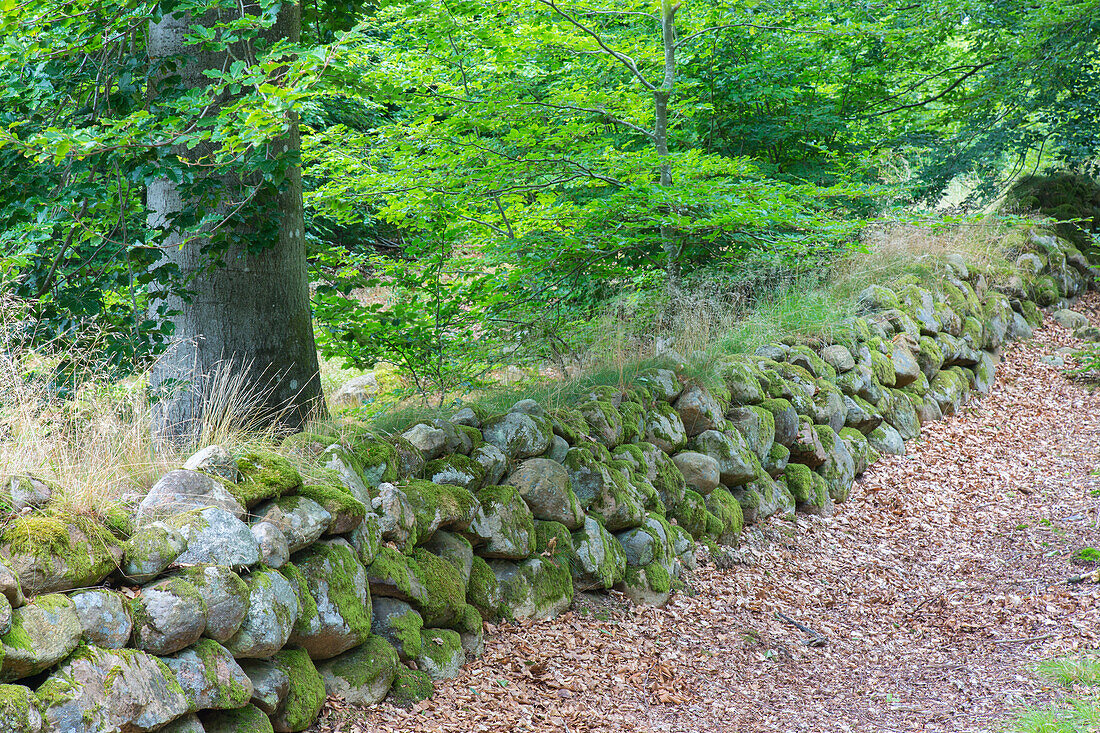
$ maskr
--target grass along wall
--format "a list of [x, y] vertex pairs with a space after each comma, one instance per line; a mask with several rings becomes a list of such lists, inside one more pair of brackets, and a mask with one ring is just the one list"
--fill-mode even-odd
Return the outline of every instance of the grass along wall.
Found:
[[697, 543], [735, 545], [744, 525], [800, 512], [825, 513], [847, 498], [855, 478], [883, 453], [900, 453], [926, 422], [957, 411], [973, 393], [989, 390], [1002, 343], [1026, 337], [1041, 320], [1040, 307], [1060, 307], [1093, 283], [1093, 269], [1070, 243], [1032, 231], [1012, 253], [1010, 273], [948, 255], [940, 277], [908, 276], [865, 288], [859, 297], [861, 311], [820, 344], [784, 339], [747, 355], [718, 357], [705, 379], [690, 376], [677, 355], [625, 385], [594, 387], [571, 404], [549, 408], [528, 398], [497, 414], [467, 406], [447, 419], [423, 420], [391, 435], [348, 424], [290, 436], [278, 450], [235, 450], [211, 444], [160, 478], [148, 493], [103, 523], [66, 513], [52, 500], [59, 488], [32, 476], [13, 476], [4, 483], [5, 518], [0, 539], [0, 727], [6, 731], [299, 731], [311, 725], [328, 694], [356, 703], [412, 703], [431, 694], [433, 681], [453, 676], [483, 648], [484, 622], [505, 618], [547, 618], [568, 609], [576, 592], [618, 589], [639, 603], [663, 604], [694, 566]]

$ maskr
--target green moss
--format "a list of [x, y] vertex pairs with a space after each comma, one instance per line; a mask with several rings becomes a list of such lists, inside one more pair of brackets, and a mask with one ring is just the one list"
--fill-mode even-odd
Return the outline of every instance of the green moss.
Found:
[[1029, 325], [1035, 328], [1041, 326], [1043, 321], [1043, 315], [1035, 303], [1029, 300], [1025, 300], [1021, 302], [1022, 314]]
[[296, 468], [284, 457], [269, 451], [251, 451], [238, 458], [237, 466], [242, 478], [237, 484], [226, 484], [237, 499], [246, 507], [251, 507], [263, 500], [297, 492], [302, 486], [302, 477]]
[[65, 704], [80, 695], [82, 688], [78, 686], [70, 675], [61, 673], [53, 673], [36, 690], [35, 695], [43, 710]]
[[419, 613], [411, 609], [405, 613], [392, 615], [387, 619], [386, 624], [390, 633], [400, 642], [400, 654], [406, 658], [414, 658], [421, 655], [422, 640], [421, 633], [423, 629], [423, 619]]
[[249, 704], [239, 708], [228, 710], [211, 710], [202, 712], [202, 721], [206, 730], [215, 733], [274, 733], [270, 718], [254, 705]]
[[409, 706], [431, 697], [434, 691], [432, 680], [426, 673], [407, 669], [399, 664], [393, 684], [386, 699], [393, 704], [400, 706]]
[[311, 556], [323, 561], [317, 563], [317, 571], [326, 566], [331, 569], [324, 577], [316, 579], [327, 585], [329, 598], [335, 606], [339, 615], [361, 643], [368, 638], [371, 626], [371, 606], [369, 600], [363, 598], [360, 589], [355, 580], [362, 567], [354, 550], [344, 542], [319, 542], [312, 546], [310, 552]]
[[636, 402], [624, 401], [617, 407], [621, 417], [623, 429], [623, 443], [631, 443], [644, 439], [645, 423], [645, 411], [642, 405]]
[[706, 524], [705, 535], [709, 537], [717, 539], [723, 532], [723, 522], [715, 515], [708, 511], [706, 515]]
[[299, 491], [299, 495], [313, 500], [322, 506], [334, 517], [340, 516], [358, 524], [367, 514], [367, 507], [340, 484], [334, 481], [322, 484], [304, 484]]
[[[44, 561], [47, 568], [52, 570], [54, 558], [63, 560], [68, 568], [65, 578], [71, 581], [87, 582], [88, 578], [97, 575], [104, 575], [116, 566], [108, 550], [118, 546], [118, 540], [105, 526], [93, 518], [81, 515], [32, 515], [13, 517], [7, 521], [0, 535], [0, 543], [9, 547], [12, 554], [26, 554]], [[86, 537], [89, 544], [73, 545], [72, 528], [76, 529]]]
[[399, 462], [396, 449], [393, 444], [379, 440], [372, 439], [355, 441], [350, 443], [350, 451], [353, 458], [358, 464], [357, 468], [364, 481], [368, 486], [375, 487], [384, 482], [394, 483], [398, 481], [398, 468]]
[[690, 489], [685, 492], [684, 499], [674, 508], [672, 515], [680, 526], [697, 539], [707, 534], [707, 513], [705, 501], [701, 495]]
[[423, 548], [415, 548], [408, 564], [411, 571], [425, 588], [427, 598], [419, 599], [419, 609], [427, 626], [449, 626], [455, 620], [465, 604], [465, 585], [459, 571], [450, 563]]
[[498, 580], [486, 561], [480, 557], [475, 555], [473, 559], [471, 574], [468, 584], [466, 599], [469, 606], [477, 610], [484, 619], [495, 621], [499, 619], [500, 611], [501, 595]]
[[[384, 638], [376, 635], [371, 635], [363, 645], [348, 653], [339, 656], [330, 663], [329, 672], [346, 681], [353, 688], [361, 688], [375, 685], [381, 679], [393, 674], [400, 664], [398, 652], [390, 642]], [[417, 633], [417, 641], [419, 649], [420, 637]]]
[[738, 544], [743, 526], [743, 513], [740, 505], [730, 492], [726, 488], [719, 486], [706, 497], [706, 504], [708, 511], [717, 521], [716, 532], [712, 531], [712, 527], [708, 526], [707, 536], [715, 538], [719, 543], [733, 546]]
[[309, 727], [317, 717], [325, 700], [326, 694], [323, 680], [307, 653], [299, 649], [284, 649], [273, 656], [272, 661], [276, 667], [286, 674], [290, 682], [288, 692], [278, 718], [287, 730], [302, 731]]
[[299, 611], [298, 618], [293, 632], [302, 634], [307, 633], [311, 623], [318, 615], [318, 608], [316, 602], [308, 588], [308, 583], [305, 577], [295, 564], [287, 562], [277, 571], [291, 583], [299, 602]]
[[792, 463], [787, 466], [784, 472], [787, 487], [796, 502], [805, 503], [811, 499], [813, 492], [813, 480], [811, 468], [803, 464]]
[[548, 416], [554, 433], [572, 445], [581, 445], [589, 440], [589, 428], [585, 419], [576, 408], [560, 408], [548, 411]]
[[190, 647], [203, 663], [206, 688], [217, 690], [209, 707], [219, 709], [238, 708], [248, 703], [253, 692], [251, 685], [246, 686], [237, 680], [233, 674], [228, 674], [228, 684], [223, 684], [219, 677], [219, 670], [224, 669], [226, 657], [230, 656], [222, 646], [213, 640], [203, 638]]
[[412, 597], [412, 591], [410, 577], [409, 558], [391, 546], [380, 546], [373, 561], [366, 569], [368, 579], [377, 579], [387, 584], [391, 584], [399, 591], [407, 597]]
[[464, 660], [464, 655], [462, 651], [461, 637], [457, 631], [446, 629], [424, 629], [422, 633], [422, 651], [417, 660], [419, 667], [433, 667], [438, 670], [446, 670], [456, 658]]
[[429, 481], [438, 484], [450, 484], [462, 487], [472, 491], [477, 491], [482, 485], [486, 477], [486, 469], [479, 463], [470, 457], [460, 454], [453, 454], [426, 463], [422, 470], [422, 475]]
[[472, 604], [467, 604], [464, 608], [453, 628], [461, 634], [476, 634], [481, 633], [483, 626], [483, 619], [481, 614]]
[[415, 479], [400, 486], [413, 507], [416, 520], [415, 542], [427, 541], [436, 528], [432, 526], [440, 514], [443, 518], [441, 528], [457, 522], [467, 525], [474, 515], [479, 505], [478, 500], [470, 491], [460, 486], [445, 484], [437, 484], [430, 481]]
[[332, 444], [339, 442], [337, 437], [330, 435], [324, 435], [313, 432], [300, 432], [288, 436], [281, 442], [280, 447], [292, 451], [313, 457], [319, 455]]
[[646, 578], [650, 589], [658, 593], [668, 593], [671, 589], [671, 576], [663, 566], [655, 562], [645, 566]]
[[471, 450], [475, 450], [482, 446], [485, 442], [482, 433], [478, 429], [471, 426], [463, 425], [455, 425], [456, 430], [466, 436], [469, 440], [471, 444]]
[[662, 452], [656, 452], [655, 457], [655, 477], [652, 483], [666, 505], [678, 505], [682, 500], [687, 486], [683, 475], [669, 456]]
[[[573, 554], [572, 536], [567, 527], [559, 522], [535, 520], [536, 552], [540, 554], [561, 555], [568, 557]], [[548, 549], [551, 541], [555, 542], [552, 552]]]

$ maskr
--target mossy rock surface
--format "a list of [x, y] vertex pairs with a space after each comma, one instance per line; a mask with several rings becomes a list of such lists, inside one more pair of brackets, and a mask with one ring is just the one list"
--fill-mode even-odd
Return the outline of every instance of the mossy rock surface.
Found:
[[713, 535], [715, 540], [720, 544], [731, 546], [738, 546], [744, 522], [741, 506], [726, 487], [719, 487], [706, 497], [706, 507], [710, 514], [718, 521], [717, 532], [708, 531], [707, 535]]
[[232, 709], [241, 707], [249, 703], [253, 693], [253, 683], [228, 650], [213, 640], [201, 639], [190, 647], [172, 656], [161, 659], [172, 672], [188, 700], [192, 712], [207, 709]]
[[386, 700], [395, 705], [403, 707], [409, 707], [420, 701], [430, 698], [434, 692], [434, 686], [431, 678], [427, 673], [416, 670], [411, 670], [399, 664], [394, 680]]
[[496, 576], [486, 561], [478, 556], [474, 556], [472, 563], [466, 598], [468, 604], [476, 609], [485, 620], [494, 621], [499, 620], [502, 600], [501, 590]]
[[400, 658], [404, 660], [414, 659], [421, 654], [421, 632], [424, 628], [423, 617], [409, 604], [394, 598], [377, 597], [372, 600], [372, 633], [386, 640], [396, 651]]
[[427, 673], [434, 681], [449, 679], [458, 676], [466, 660], [459, 632], [449, 629], [425, 629], [422, 633], [421, 653], [416, 660], [418, 668]]
[[583, 527], [572, 535], [571, 545], [573, 552], [569, 561], [575, 589], [580, 590], [609, 589], [622, 580], [626, 566], [626, 559], [622, 545], [602, 524], [588, 516]]
[[0, 684], [0, 729], [8, 733], [38, 733], [42, 731], [44, 721], [40, 703], [32, 690], [27, 687], [20, 685]]
[[534, 518], [529, 507], [517, 490], [511, 486], [490, 486], [483, 488], [478, 494], [479, 508], [465, 534], [475, 546], [475, 553], [483, 557], [499, 559], [522, 559], [531, 555], [535, 548]]
[[414, 599], [414, 605], [423, 617], [426, 626], [437, 627], [448, 627], [457, 620], [465, 605], [466, 584], [459, 570], [453, 564], [423, 548], [416, 548], [408, 562], [410, 572], [424, 590], [423, 595]]
[[438, 484], [423, 480], [412, 480], [399, 487], [406, 497], [412, 507], [416, 522], [416, 536], [418, 544], [427, 541], [438, 529], [451, 529], [459, 531], [467, 529], [475, 518], [480, 507], [478, 500], [470, 491], [458, 485]]
[[236, 463], [242, 479], [235, 485], [227, 484], [228, 488], [245, 507], [251, 507], [264, 500], [295, 493], [303, 486], [302, 474], [284, 457], [271, 451], [250, 451], [239, 457]]
[[270, 718], [256, 706], [251, 704], [233, 710], [205, 711], [199, 716], [206, 733], [275, 733]]
[[671, 593], [672, 579], [667, 570], [657, 563], [653, 563], [643, 567], [628, 567], [624, 581], [618, 586], [620, 590], [635, 603], [660, 607], [666, 605]]
[[499, 583], [502, 597], [501, 612], [504, 617], [514, 619], [545, 619], [557, 616], [569, 607], [573, 598], [573, 588], [571, 574], [567, 563], [550, 558], [537, 557], [518, 563], [503, 561], [492, 561], [490, 565]]
[[315, 502], [328, 511], [332, 518], [326, 533], [337, 535], [344, 534], [353, 530], [362, 522], [367, 513], [367, 506], [354, 496], [343, 485], [336, 481], [327, 481], [323, 483], [305, 483], [298, 494]]
[[0, 554], [6, 566], [17, 576], [22, 593], [27, 596], [41, 595], [74, 588], [98, 585], [106, 576], [118, 568], [124, 553], [115, 537], [96, 520], [84, 516], [32, 515], [13, 517], [6, 522], [0, 535]]
[[310, 549], [296, 556], [295, 565], [304, 578], [306, 589], [316, 604], [316, 614], [300, 614], [289, 642], [303, 648], [315, 659], [326, 659], [340, 654], [365, 642], [370, 635], [371, 625], [371, 606], [366, 571], [354, 549], [343, 538], [316, 542]]
[[462, 454], [453, 454], [427, 462], [422, 470], [422, 476], [431, 483], [455, 485], [475, 493], [482, 486], [488, 471], [474, 459]]
[[372, 634], [364, 644], [337, 657], [317, 664], [317, 668], [324, 682], [327, 694], [357, 705], [370, 705], [381, 701], [389, 692], [400, 665], [397, 651], [386, 639]]
[[270, 717], [275, 731], [295, 732], [306, 730], [316, 719], [325, 701], [326, 693], [324, 682], [306, 651], [299, 649], [285, 649], [272, 656], [275, 666], [286, 674], [290, 682], [287, 696], [280, 712]]

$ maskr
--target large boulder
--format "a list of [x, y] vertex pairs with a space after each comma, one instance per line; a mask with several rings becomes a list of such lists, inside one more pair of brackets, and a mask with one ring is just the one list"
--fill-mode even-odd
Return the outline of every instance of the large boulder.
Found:
[[578, 499], [571, 486], [570, 474], [562, 464], [552, 460], [541, 458], [533, 458], [519, 463], [508, 477], [507, 484], [515, 487], [529, 507], [535, 519], [560, 522], [570, 529], [577, 529], [583, 525], [585, 514]]
[[759, 461], [741, 434], [735, 431], [720, 432], [716, 430], [707, 430], [694, 437], [689, 447], [693, 450], [717, 460], [721, 483], [728, 487], [743, 484], [753, 479], [759, 468]]
[[293, 733], [306, 730], [316, 719], [325, 701], [326, 691], [324, 683], [313, 662], [304, 650], [296, 649], [286, 649], [272, 656], [273, 664], [285, 673], [290, 681], [290, 685], [282, 707], [271, 717], [272, 728], [279, 733]]
[[422, 480], [411, 480], [400, 487], [413, 511], [416, 523], [415, 539], [417, 544], [428, 541], [438, 529], [449, 529], [457, 531], [466, 530], [477, 515], [480, 506], [476, 497], [468, 490], [456, 485], [434, 483]]
[[32, 596], [70, 589], [97, 585], [109, 574], [117, 568], [122, 557], [122, 550], [110, 533], [92, 521], [77, 517], [63, 517], [43, 515], [31, 515], [11, 518], [0, 531], [0, 556], [4, 564], [18, 579], [22, 594]]
[[668, 454], [673, 454], [681, 450], [686, 446], [688, 438], [687, 432], [679, 413], [671, 404], [660, 402], [647, 412], [645, 418], [644, 439]]
[[288, 642], [306, 650], [312, 659], [328, 659], [364, 643], [370, 635], [371, 623], [371, 608], [365, 569], [355, 551], [345, 539], [332, 539], [318, 542], [295, 558], [294, 564], [305, 580], [307, 593], [316, 603], [316, 613], [300, 615]]
[[248, 704], [253, 694], [253, 686], [251, 680], [230, 653], [218, 643], [209, 639], [203, 639], [192, 646], [170, 657], [163, 657], [162, 660], [172, 672], [188, 700], [190, 711], [210, 709], [233, 709]]
[[522, 559], [531, 555], [535, 548], [534, 518], [529, 507], [517, 490], [511, 486], [488, 486], [478, 493], [479, 508], [464, 534], [475, 544], [475, 552], [482, 557], [505, 559]]
[[377, 596], [372, 599], [372, 633], [386, 640], [395, 650], [402, 660], [414, 659], [421, 654], [421, 632], [424, 626], [422, 616], [407, 602], [393, 598]]
[[179, 575], [197, 589], [206, 607], [206, 623], [203, 635], [224, 644], [238, 632], [250, 606], [250, 590], [246, 582], [229, 567], [218, 565], [198, 565], [181, 569]]
[[172, 654], [196, 642], [205, 630], [207, 608], [201, 592], [192, 584], [180, 578], [167, 578], [144, 588], [130, 603], [130, 614], [134, 621], [133, 646], [143, 651], [158, 655]]
[[105, 648], [122, 648], [128, 645], [133, 626], [128, 605], [121, 593], [103, 588], [81, 590], [70, 596], [83, 631], [83, 637], [86, 642]]
[[171, 517], [197, 509], [216, 507], [227, 511], [240, 519], [245, 516], [246, 510], [221, 481], [198, 471], [181, 469], [169, 472], [157, 481], [139, 505], [135, 519], [137, 524]]
[[685, 430], [689, 438], [708, 430], [714, 430], [722, 428], [724, 424], [721, 406], [705, 387], [695, 384], [688, 384], [673, 405], [679, 414]]
[[522, 413], [513, 412], [490, 418], [483, 423], [482, 432], [486, 442], [497, 447], [510, 459], [521, 459], [534, 457], [542, 454], [549, 448], [553, 431], [552, 427], [547, 419]]
[[720, 484], [720, 470], [718, 460], [705, 454], [692, 451], [684, 451], [673, 456], [672, 460], [683, 475], [687, 487], [705, 496], [715, 489]]
[[597, 521], [590, 517], [586, 517], [583, 527], [572, 534], [573, 555], [570, 567], [575, 589], [581, 590], [609, 589], [622, 580], [625, 571], [626, 561], [622, 546], [615, 537]]
[[103, 731], [155, 731], [189, 711], [191, 704], [177, 680], [165, 663], [143, 652], [130, 649], [107, 650], [85, 645], [49, 676], [36, 692], [42, 704], [48, 730], [70, 733], [99, 733]]
[[566, 564], [549, 558], [536, 557], [520, 563], [498, 560], [491, 561], [490, 566], [496, 576], [502, 595], [501, 611], [505, 617], [517, 619], [544, 619], [556, 616], [565, 611], [572, 604], [573, 590], [571, 574]]
[[166, 522], [184, 537], [187, 543], [187, 550], [176, 559], [177, 564], [208, 564], [244, 567], [256, 564], [260, 561], [259, 545], [246, 524], [231, 513], [221, 508], [209, 507], [172, 517]]

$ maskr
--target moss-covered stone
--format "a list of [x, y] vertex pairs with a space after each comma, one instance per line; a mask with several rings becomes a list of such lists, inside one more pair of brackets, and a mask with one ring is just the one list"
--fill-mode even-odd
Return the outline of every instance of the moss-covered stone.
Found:
[[299, 491], [300, 496], [315, 501], [331, 514], [332, 520], [326, 533], [331, 534], [343, 534], [352, 530], [362, 522], [368, 512], [364, 503], [356, 498], [336, 480], [328, 480], [321, 483], [306, 482]]
[[388, 693], [400, 665], [397, 651], [387, 640], [379, 636], [371, 635], [364, 644], [339, 656], [316, 665], [323, 680], [327, 694], [357, 705], [370, 705], [381, 701]]
[[706, 503], [703, 497], [695, 491], [687, 490], [683, 501], [672, 510], [671, 516], [676, 519], [677, 523], [697, 539], [705, 535], [706, 531], [707, 514]]
[[548, 419], [550, 420], [553, 432], [564, 439], [571, 445], [580, 445], [586, 443], [589, 439], [589, 429], [588, 424], [583, 415], [576, 408], [557, 408], [548, 412]]
[[376, 487], [384, 482], [395, 483], [399, 480], [399, 469], [400, 463], [396, 448], [394, 444], [372, 437], [365, 439], [348, 439], [349, 452], [355, 463], [355, 468], [364, 482], [369, 487]]
[[272, 656], [273, 664], [288, 677], [290, 682], [287, 696], [280, 712], [271, 717], [274, 728], [279, 731], [297, 732], [306, 730], [316, 719], [325, 701], [326, 693], [324, 682], [306, 651], [299, 649], [285, 649]]
[[399, 665], [396, 672], [393, 682], [386, 700], [395, 705], [403, 707], [408, 707], [431, 697], [434, 691], [432, 679], [427, 673], [416, 670], [411, 670]]
[[457, 676], [466, 660], [459, 633], [450, 629], [425, 629], [422, 633], [422, 651], [420, 656], [416, 659], [417, 667], [428, 674], [434, 680], [445, 680]]
[[618, 407], [622, 425], [622, 443], [633, 443], [644, 439], [646, 410], [641, 403], [625, 400]]
[[458, 569], [449, 562], [435, 555], [423, 548], [416, 548], [408, 562], [409, 571], [423, 589], [423, 593], [413, 599], [413, 604], [423, 617], [426, 626], [437, 627], [447, 627], [454, 623], [465, 605], [466, 584]]
[[646, 413], [646, 421], [644, 437], [646, 441], [654, 445], [667, 454], [674, 454], [682, 450], [686, 446], [688, 438], [687, 432], [679, 413], [671, 404], [662, 402]]
[[495, 621], [499, 619], [502, 599], [499, 583], [495, 574], [488, 564], [482, 557], [474, 556], [466, 596], [467, 603], [478, 611], [482, 618], [489, 621]]
[[481, 488], [486, 476], [486, 469], [474, 459], [461, 454], [452, 454], [429, 462], [422, 468], [422, 476], [431, 483], [455, 485], [474, 492]]
[[541, 555], [570, 558], [574, 551], [570, 529], [560, 522], [535, 520], [536, 535], [536, 552]]
[[289, 641], [307, 650], [313, 659], [327, 659], [342, 653], [364, 642], [371, 632], [371, 609], [366, 572], [354, 549], [343, 538], [318, 542], [296, 556], [294, 564], [305, 584], [305, 589], [316, 603], [316, 615], [301, 612]]
[[271, 720], [264, 712], [254, 705], [249, 704], [237, 709], [229, 710], [203, 711], [199, 716], [206, 733], [274, 733]]
[[95, 585], [118, 567], [123, 552], [116, 538], [99, 522], [87, 516], [31, 514], [8, 519], [0, 530], [0, 553], [4, 557], [5, 563], [18, 578], [23, 594], [30, 596]]
[[17, 685], [0, 684], [0, 728], [7, 733], [41, 733], [43, 725], [43, 719], [41, 705], [33, 692], [25, 686]]
[[237, 484], [226, 483], [227, 487], [237, 500], [246, 507], [251, 507], [262, 501], [289, 494], [297, 493], [303, 484], [302, 476], [298, 471], [285, 457], [270, 451], [249, 451], [236, 460], [241, 479]]
[[439, 529], [465, 530], [474, 519], [480, 506], [476, 497], [468, 490], [458, 485], [438, 484], [423, 480], [412, 480], [399, 487], [406, 497], [412, 507], [416, 521], [416, 541], [423, 544]]
[[520, 563], [504, 561], [492, 561], [490, 565], [498, 580], [502, 596], [501, 613], [505, 618], [520, 619], [530, 618], [541, 619], [555, 617], [570, 606], [573, 596], [572, 577], [567, 563], [550, 558], [536, 557]]
[[706, 504], [709, 514], [718, 522], [715, 533], [708, 527], [707, 535], [712, 537], [720, 544], [732, 546], [739, 544], [740, 535], [744, 524], [743, 514], [740, 504], [726, 488], [718, 487], [706, 497]]
[[534, 518], [530, 509], [514, 486], [486, 486], [477, 495], [480, 507], [465, 533], [474, 544], [478, 555], [489, 558], [523, 559], [531, 555], [535, 548]]
[[809, 467], [803, 464], [792, 463], [788, 465], [784, 472], [785, 484], [798, 505], [810, 501], [813, 495], [814, 488], [813, 473]]
[[667, 570], [658, 563], [653, 563], [643, 567], [628, 567], [624, 579], [619, 588], [626, 596], [636, 603], [661, 607], [667, 603], [671, 589], [671, 577]]

